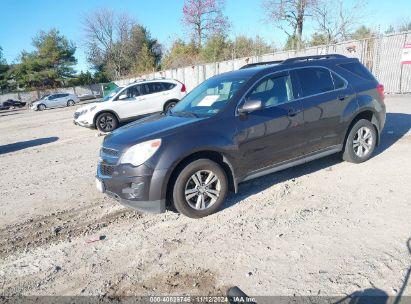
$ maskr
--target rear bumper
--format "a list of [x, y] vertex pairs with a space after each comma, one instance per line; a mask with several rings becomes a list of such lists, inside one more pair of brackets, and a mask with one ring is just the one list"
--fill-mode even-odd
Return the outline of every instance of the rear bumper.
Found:
[[115, 166], [111, 175], [104, 175], [102, 171], [102, 164], [99, 163], [97, 171], [96, 179], [102, 183], [102, 186], [99, 190], [111, 197], [113, 197], [123, 205], [140, 211], [152, 213], [161, 213], [166, 211], [166, 200], [165, 193], [162, 193], [163, 185], [165, 181], [165, 171], [161, 170], [154, 170], [144, 165], [133, 167], [126, 165], [121, 165]]

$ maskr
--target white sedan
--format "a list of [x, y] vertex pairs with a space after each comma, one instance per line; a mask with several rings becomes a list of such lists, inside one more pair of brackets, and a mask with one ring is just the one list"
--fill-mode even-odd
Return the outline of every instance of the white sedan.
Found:
[[55, 93], [57, 94], [53, 94], [42, 97], [41, 99], [32, 103], [30, 108], [33, 110], [43, 111], [47, 108], [52, 108], [69, 106], [73, 106], [81, 100], [76, 96], [77, 95], [66, 93]]

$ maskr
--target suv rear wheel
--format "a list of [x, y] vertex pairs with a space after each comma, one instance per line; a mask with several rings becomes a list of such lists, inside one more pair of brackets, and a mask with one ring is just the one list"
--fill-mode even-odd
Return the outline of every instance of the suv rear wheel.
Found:
[[199, 218], [207, 216], [216, 212], [225, 200], [228, 190], [227, 178], [223, 169], [216, 163], [207, 159], [199, 159], [188, 164], [179, 174], [175, 182], [172, 193], [174, 206], [178, 212], [192, 218]]
[[118, 121], [116, 117], [112, 113], [106, 112], [99, 115], [96, 120], [96, 126], [99, 131], [104, 132], [110, 132], [117, 128], [118, 125]]
[[166, 103], [164, 107], [164, 111], [166, 112], [175, 106], [177, 103], [176, 101], [170, 101]]
[[375, 148], [377, 139], [377, 133], [374, 126], [369, 120], [362, 119], [357, 121], [351, 129], [346, 141], [343, 153], [343, 160], [354, 163], [360, 163], [368, 160], [371, 156]]

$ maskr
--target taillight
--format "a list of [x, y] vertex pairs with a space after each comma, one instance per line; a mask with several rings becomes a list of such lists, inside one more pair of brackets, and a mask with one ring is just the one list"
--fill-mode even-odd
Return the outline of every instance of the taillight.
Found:
[[185, 93], [186, 92], [186, 88], [185, 84], [182, 83], [181, 92]]
[[380, 97], [381, 101], [383, 101], [383, 103], [385, 98], [384, 91], [384, 86], [382, 84], [378, 84], [376, 88], [377, 91]]

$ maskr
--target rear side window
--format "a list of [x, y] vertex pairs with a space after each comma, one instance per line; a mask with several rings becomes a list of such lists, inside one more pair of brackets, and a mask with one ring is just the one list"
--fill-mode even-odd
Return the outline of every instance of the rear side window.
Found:
[[328, 92], [334, 90], [334, 84], [329, 70], [320, 68], [305, 68], [297, 70], [297, 74], [299, 78], [304, 97], [307, 96]]
[[350, 63], [345, 63], [338, 65], [342, 68], [366, 80], [375, 81], [375, 79], [371, 72], [359, 62], [348, 62]]
[[176, 87], [176, 84], [172, 83], [165, 82], [161, 83], [164, 88], [164, 90], [170, 90]]

